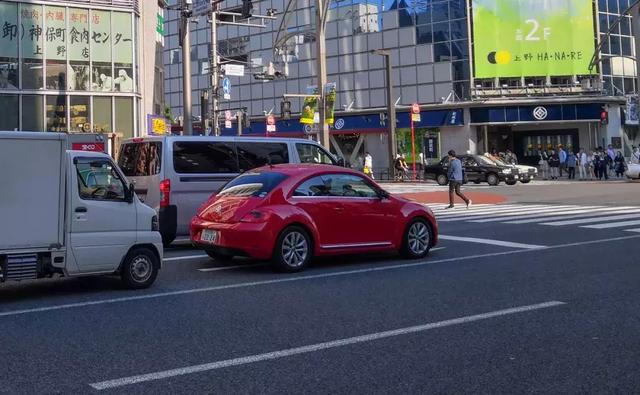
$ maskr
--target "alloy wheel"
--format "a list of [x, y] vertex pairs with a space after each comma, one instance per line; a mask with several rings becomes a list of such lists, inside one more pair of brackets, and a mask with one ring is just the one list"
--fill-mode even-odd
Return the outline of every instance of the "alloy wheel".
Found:
[[424, 222], [419, 221], [412, 224], [409, 229], [408, 236], [408, 246], [412, 254], [419, 256], [425, 253], [429, 247], [430, 237], [428, 226]]
[[287, 266], [294, 268], [302, 266], [306, 260], [309, 253], [309, 244], [305, 236], [301, 233], [297, 231], [290, 231], [285, 237], [282, 242], [282, 258]]

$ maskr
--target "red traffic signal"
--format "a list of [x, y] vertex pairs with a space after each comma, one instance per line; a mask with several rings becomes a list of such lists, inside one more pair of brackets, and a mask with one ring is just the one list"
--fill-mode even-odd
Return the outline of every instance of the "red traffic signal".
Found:
[[604, 110], [600, 112], [600, 119], [601, 125], [607, 125], [609, 120], [608, 117], [608, 111]]

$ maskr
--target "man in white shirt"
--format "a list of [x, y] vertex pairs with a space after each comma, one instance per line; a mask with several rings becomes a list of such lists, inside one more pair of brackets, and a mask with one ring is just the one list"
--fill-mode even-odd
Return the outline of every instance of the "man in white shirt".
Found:
[[586, 180], [587, 175], [587, 171], [589, 164], [588, 157], [585, 151], [581, 148], [579, 153], [578, 156], [578, 161], [579, 179], [582, 180]]

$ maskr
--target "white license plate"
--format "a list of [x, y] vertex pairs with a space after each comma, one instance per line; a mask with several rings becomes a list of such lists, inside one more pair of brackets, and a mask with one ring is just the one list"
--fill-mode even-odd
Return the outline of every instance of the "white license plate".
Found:
[[218, 235], [218, 231], [208, 229], [204, 229], [201, 233], [200, 239], [204, 242], [210, 243], [214, 243], [217, 241]]

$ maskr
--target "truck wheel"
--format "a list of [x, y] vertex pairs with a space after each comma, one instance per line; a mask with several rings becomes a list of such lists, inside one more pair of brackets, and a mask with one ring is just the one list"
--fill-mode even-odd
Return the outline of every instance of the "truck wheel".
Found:
[[439, 185], [443, 186], [448, 184], [448, 177], [442, 174], [437, 176], [436, 180]]
[[142, 289], [147, 288], [153, 284], [157, 276], [160, 264], [156, 255], [149, 248], [143, 247], [139, 247], [131, 250], [126, 256], [121, 269], [121, 279], [126, 286], [131, 289]]
[[282, 231], [276, 243], [274, 253], [272, 259], [274, 267], [280, 271], [292, 273], [302, 271], [308, 264], [312, 257], [313, 251], [311, 239], [306, 231], [300, 227], [296, 226], [290, 226]]
[[499, 185], [499, 181], [500, 182], [498, 177], [496, 174], [490, 173], [492, 174], [487, 175], [487, 180], [488, 184], [492, 186], [496, 186]]

